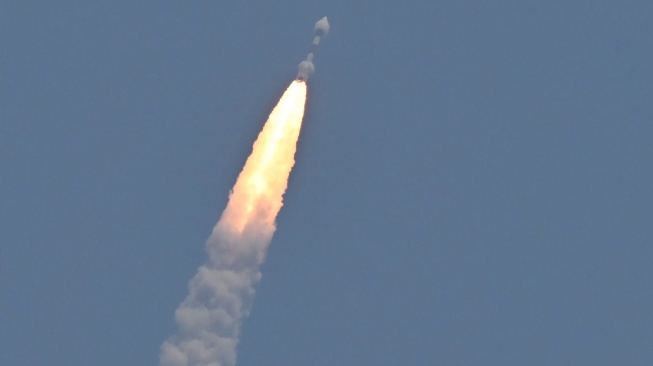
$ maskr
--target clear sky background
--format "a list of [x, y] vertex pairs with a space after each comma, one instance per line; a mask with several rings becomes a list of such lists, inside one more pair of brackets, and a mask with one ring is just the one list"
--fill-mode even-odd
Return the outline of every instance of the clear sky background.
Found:
[[332, 28], [317, 52], [296, 164], [250, 317], [245, 320], [239, 350], [239, 365], [652, 365], [653, 359], [653, 2], [649, 1], [343, 1], [152, 1], [78, 1], [7, 1], [0, 5], [0, 68], [0, 365], [139, 366], [158, 364], [159, 345], [176, 331], [172, 313], [187, 294], [186, 285], [205, 258], [204, 244], [225, 205], [232, 186], [267, 115], [293, 78], [312, 41], [314, 22], [327, 14]]

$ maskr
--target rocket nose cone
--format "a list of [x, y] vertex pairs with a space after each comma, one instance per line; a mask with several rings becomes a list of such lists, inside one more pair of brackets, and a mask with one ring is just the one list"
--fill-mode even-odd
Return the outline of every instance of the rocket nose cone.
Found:
[[329, 24], [326, 16], [316, 22], [315, 27], [315, 31], [321, 30], [322, 31], [326, 34], [329, 30]]

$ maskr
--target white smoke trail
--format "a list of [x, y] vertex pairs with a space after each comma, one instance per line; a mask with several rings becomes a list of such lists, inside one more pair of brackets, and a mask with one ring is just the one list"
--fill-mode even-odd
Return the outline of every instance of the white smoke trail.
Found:
[[266, 251], [275, 230], [275, 219], [282, 205], [282, 197], [287, 187], [288, 178], [294, 162], [294, 155], [302, 121], [306, 97], [306, 84], [295, 80], [286, 91], [273, 111], [254, 144], [253, 149], [231, 193], [228, 204], [207, 242], [208, 262], [199, 268], [197, 275], [189, 282], [189, 294], [176, 311], [175, 319], [179, 329], [177, 334], [161, 345], [160, 366], [233, 366], [236, 362], [236, 351], [242, 318], [248, 315], [254, 296], [254, 286], [261, 278], [259, 268], [265, 257]]

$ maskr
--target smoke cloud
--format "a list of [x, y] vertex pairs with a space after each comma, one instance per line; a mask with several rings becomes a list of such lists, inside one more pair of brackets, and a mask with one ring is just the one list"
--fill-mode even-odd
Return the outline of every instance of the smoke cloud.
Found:
[[260, 266], [264, 261], [267, 249], [275, 229], [275, 219], [283, 203], [282, 198], [287, 186], [289, 174], [294, 164], [294, 156], [301, 126], [306, 98], [306, 84], [295, 80], [288, 88], [271, 114], [254, 144], [252, 152], [237, 180], [226, 208], [206, 244], [208, 262], [200, 267], [188, 286], [189, 294], [174, 313], [179, 332], [161, 345], [160, 366], [234, 366], [242, 319], [248, 315], [255, 295], [254, 285], [261, 279]]

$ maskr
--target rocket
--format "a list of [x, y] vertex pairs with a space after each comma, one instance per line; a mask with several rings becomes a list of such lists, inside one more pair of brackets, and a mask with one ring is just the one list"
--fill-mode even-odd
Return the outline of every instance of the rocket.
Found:
[[327, 34], [329, 30], [329, 24], [326, 16], [316, 22], [314, 29], [315, 31], [315, 36], [312, 43], [311, 49], [304, 61], [300, 62], [297, 75], [296, 80], [306, 82], [308, 78], [314, 71], [313, 58], [319, 44], [321, 37]]

